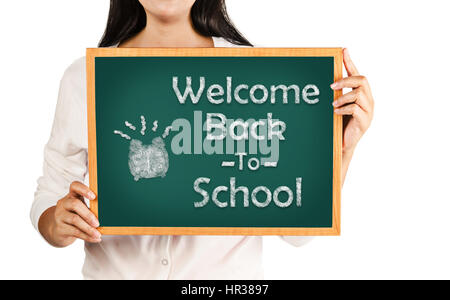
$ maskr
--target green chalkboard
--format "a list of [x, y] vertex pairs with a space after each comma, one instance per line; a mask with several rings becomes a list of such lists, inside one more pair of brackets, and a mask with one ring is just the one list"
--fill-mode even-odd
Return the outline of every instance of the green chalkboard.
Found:
[[[308, 235], [307, 229], [314, 229], [316, 233], [336, 234], [334, 174], [335, 162], [335, 121], [331, 104], [335, 96], [329, 85], [335, 81], [336, 56], [260, 55], [251, 56], [251, 51], [239, 56], [202, 55], [194, 52], [190, 55], [144, 55], [126, 55], [118, 49], [117, 53], [92, 54], [93, 74], [93, 99], [95, 131], [96, 191], [98, 196], [96, 209], [102, 229], [108, 234], [164, 234], [168, 233], [207, 234], [265, 234], [263, 228], [300, 229]], [[239, 228], [256, 230], [239, 232]], [[195, 230], [208, 227], [208, 232]]]

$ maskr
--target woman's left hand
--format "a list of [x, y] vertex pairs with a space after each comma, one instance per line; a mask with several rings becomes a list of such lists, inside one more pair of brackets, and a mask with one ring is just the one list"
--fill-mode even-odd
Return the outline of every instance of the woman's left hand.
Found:
[[333, 104], [336, 114], [344, 116], [343, 149], [343, 153], [352, 152], [360, 139], [369, 127], [373, 117], [374, 106], [374, 102], [371, 90], [367, 78], [360, 75], [357, 69], [351, 59], [348, 50], [344, 49], [343, 53], [344, 63], [348, 75], [349, 76], [332, 84], [331, 87], [334, 90], [341, 90], [344, 88], [352, 88], [353, 90], [337, 99]]

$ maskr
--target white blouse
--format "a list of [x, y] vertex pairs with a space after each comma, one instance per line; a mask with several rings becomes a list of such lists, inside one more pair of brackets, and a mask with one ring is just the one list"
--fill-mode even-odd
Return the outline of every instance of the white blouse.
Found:
[[[85, 260], [82, 272], [85, 279], [263, 279], [262, 256], [262, 237], [246, 236], [103, 236], [100, 244], [85, 244]], [[66, 71], [61, 81], [57, 106], [50, 138], [44, 150], [44, 159], [43, 174], [38, 180], [38, 185], [31, 211], [31, 219], [34, 226], [38, 231], [38, 221], [43, 212], [54, 205], [67, 194], [71, 182], [76, 181], [88, 183], [88, 156], [87, 113], [85, 57], [75, 61]], [[311, 239], [307, 237], [289, 237], [283, 236], [284, 240], [295, 246], [303, 245]], [[222, 38], [214, 38], [214, 47], [238, 47]]]

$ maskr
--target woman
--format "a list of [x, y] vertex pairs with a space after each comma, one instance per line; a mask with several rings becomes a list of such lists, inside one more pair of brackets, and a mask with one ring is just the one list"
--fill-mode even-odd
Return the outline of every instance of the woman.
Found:
[[[235, 236], [220, 237], [206, 236], [146, 236], [102, 237], [97, 229], [99, 222], [84, 203], [84, 198], [94, 199], [95, 195], [83, 182], [87, 182], [87, 140], [85, 62], [83, 58], [78, 60], [67, 69], [62, 80], [52, 133], [45, 150], [44, 173], [39, 180], [31, 215], [33, 224], [50, 244], [56, 247], [70, 246], [77, 238], [85, 241], [86, 260], [83, 269], [84, 278], [89, 279], [262, 279], [262, 238]], [[100, 47], [231, 47], [251, 45], [233, 26], [228, 18], [223, 0], [111, 0], [110, 15], [105, 33], [100, 43]], [[344, 136], [342, 177], [344, 178], [356, 145], [372, 120], [373, 100], [367, 80], [359, 75], [346, 50], [344, 56], [345, 64], [349, 77], [333, 84], [332, 89], [352, 88], [353, 90], [333, 103], [336, 113], [346, 116]], [[308, 240], [304, 237], [281, 237], [297, 247]]]

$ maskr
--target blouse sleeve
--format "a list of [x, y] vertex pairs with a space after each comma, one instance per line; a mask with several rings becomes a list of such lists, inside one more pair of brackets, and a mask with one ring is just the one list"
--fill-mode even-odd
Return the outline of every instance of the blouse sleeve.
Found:
[[50, 137], [44, 149], [44, 159], [42, 176], [38, 180], [30, 215], [32, 223], [37, 230], [40, 217], [48, 208], [56, 205], [58, 200], [65, 196], [68, 192], [70, 184], [74, 181], [79, 181], [83, 182], [87, 174], [87, 132], [86, 116], [84, 100], [85, 98], [85, 76], [84, 59], [80, 59], [70, 66], [66, 71], [61, 81], [55, 115]]

